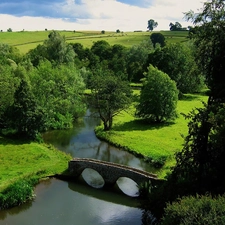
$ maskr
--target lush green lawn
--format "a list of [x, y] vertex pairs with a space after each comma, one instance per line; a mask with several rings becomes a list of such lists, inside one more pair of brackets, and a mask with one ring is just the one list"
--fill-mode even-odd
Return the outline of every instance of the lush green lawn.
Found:
[[141, 154], [147, 158], [151, 158], [155, 161], [159, 161], [163, 158], [168, 158], [165, 164], [159, 174], [162, 178], [174, 163], [174, 153], [182, 149], [182, 145], [184, 142], [182, 135], [187, 135], [188, 131], [187, 123], [189, 122], [179, 113], [184, 113], [186, 114], [196, 107], [202, 107], [202, 101], [207, 101], [207, 96], [201, 95], [186, 95], [185, 99], [179, 101], [177, 109], [180, 116], [173, 122], [160, 125], [153, 125], [147, 124], [139, 120], [134, 117], [134, 108], [129, 110], [129, 112], [124, 112], [116, 117], [115, 116], [113, 129], [109, 133], [102, 132], [102, 127], [98, 127], [96, 130], [97, 135], [106, 139], [112, 143], [115, 143], [137, 153]]
[[[117, 44], [121, 44], [127, 47], [134, 46], [132, 45], [138, 44], [144, 40], [149, 40], [151, 33], [146, 31], [140, 32], [124, 32], [118, 33], [110, 31], [106, 31], [105, 34], [101, 34], [101, 31], [59, 31], [61, 35], [65, 37], [68, 43], [81, 43], [85, 47], [90, 48], [94, 42], [101, 40], [105, 40], [112, 45]], [[0, 43], [5, 43], [16, 47], [22, 52], [20, 53], [25, 53], [34, 48], [39, 44], [42, 44], [44, 40], [46, 40], [50, 31], [23, 31], [19, 32], [0, 32]], [[165, 37], [167, 43], [174, 42], [183, 42], [187, 40], [187, 31], [177, 32], [179, 31], [160, 31]]]
[[0, 191], [16, 181], [28, 177], [37, 176], [40, 178], [47, 176], [56, 174], [65, 171], [68, 167], [68, 162], [71, 158], [70, 156], [63, 153], [53, 148], [53, 147], [42, 144], [34, 143], [29, 143], [7, 139], [0, 137]]

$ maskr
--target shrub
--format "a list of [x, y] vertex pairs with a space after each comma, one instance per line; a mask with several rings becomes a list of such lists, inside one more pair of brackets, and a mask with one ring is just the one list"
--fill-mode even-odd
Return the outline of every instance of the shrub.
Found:
[[197, 196], [195, 197], [191, 196], [189, 197], [184, 197], [176, 202], [174, 202], [171, 204], [167, 204], [167, 207], [165, 209], [165, 213], [161, 224], [164, 225], [207, 225], [220, 225], [225, 224], [225, 196], [218, 196], [217, 198], [213, 198], [210, 196]]
[[34, 197], [33, 190], [33, 185], [37, 183], [37, 179], [32, 179], [28, 180], [21, 180], [16, 182], [8, 187], [2, 192], [0, 194], [0, 210], [9, 208], [20, 205], [25, 202], [32, 199]]

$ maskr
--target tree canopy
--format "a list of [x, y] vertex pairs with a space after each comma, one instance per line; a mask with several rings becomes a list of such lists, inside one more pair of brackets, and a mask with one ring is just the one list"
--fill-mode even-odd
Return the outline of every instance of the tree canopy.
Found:
[[148, 27], [147, 27], [150, 31], [154, 31], [152, 30], [158, 26], [158, 22], [154, 21], [156, 20], [151, 19], [149, 20], [148, 21]]
[[225, 78], [224, 74], [225, 70], [224, 58], [225, 42], [225, 19], [224, 15], [225, 3], [223, 0], [212, 0], [209, 2], [205, 2], [202, 11], [196, 14], [191, 11], [186, 13], [187, 19], [191, 19], [195, 25], [196, 32], [192, 36], [197, 49], [196, 59], [206, 78], [210, 89], [208, 102], [202, 108], [195, 110], [186, 116], [190, 121], [188, 126], [190, 131], [185, 139], [184, 149], [176, 154], [176, 164], [171, 173], [168, 179], [168, 189], [164, 190], [167, 194], [166, 198], [170, 200], [182, 195], [186, 195], [211, 193], [212, 195], [225, 194], [225, 175], [223, 171], [225, 170], [225, 125]]
[[91, 108], [99, 114], [100, 118], [103, 122], [104, 126], [104, 130], [106, 131], [111, 129], [113, 124], [113, 117], [117, 115], [122, 111], [130, 107], [131, 99], [131, 89], [129, 83], [125, 81], [121, 80], [121, 78], [112, 74], [108, 71], [96, 70], [97, 75], [93, 77], [91, 84], [91, 89], [92, 93], [91, 98]]
[[139, 103], [137, 107], [136, 115], [139, 117], [149, 121], [150, 122], [162, 122], [176, 118], [176, 109], [178, 98], [178, 91], [175, 82], [171, 80], [168, 75], [150, 65], [148, 68], [148, 71], [141, 90]]

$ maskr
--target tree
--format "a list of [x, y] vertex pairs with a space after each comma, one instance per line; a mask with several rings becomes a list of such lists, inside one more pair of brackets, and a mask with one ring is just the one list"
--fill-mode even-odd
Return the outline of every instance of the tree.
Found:
[[8, 32], [12, 32], [12, 28], [8, 28], [7, 31]]
[[111, 58], [111, 47], [110, 45], [107, 41], [103, 40], [99, 40], [101, 41], [94, 42], [94, 43], [91, 48], [91, 51], [96, 55], [99, 57], [100, 61], [107, 60]]
[[43, 111], [45, 124], [44, 125], [44, 129], [62, 129], [72, 127], [73, 121], [85, 111], [85, 107], [84, 102], [82, 98], [85, 86], [81, 75], [78, 70], [72, 65], [63, 65], [53, 66], [49, 61], [41, 62], [38, 67], [34, 69], [30, 72], [30, 76], [32, 87], [32, 89], [38, 105]]
[[201, 194], [210, 193], [214, 195], [225, 193], [225, 175], [223, 171], [225, 170], [225, 125], [225, 79], [224, 75], [225, 71], [224, 59], [225, 43], [225, 19], [224, 15], [225, 9], [225, 2], [222, 0], [212, 0], [209, 2], [204, 2], [202, 11], [196, 14], [191, 11], [186, 14], [187, 19], [193, 21], [197, 32], [193, 33], [192, 38], [196, 46], [197, 52], [196, 59], [205, 76], [210, 89], [208, 102], [201, 108], [192, 112], [185, 116], [190, 119], [189, 126], [189, 132], [185, 140], [184, 149], [176, 154], [176, 164], [168, 180], [167, 190], [163, 190], [167, 193], [167, 200], [172, 200], [179, 196], [195, 194]]
[[14, 95], [15, 91], [17, 88], [19, 83], [19, 79], [14, 76], [13, 68], [11, 66], [7, 65], [0, 65], [0, 74], [5, 74], [2, 76], [0, 76], [0, 129], [4, 128], [7, 126], [6, 123], [6, 112], [9, 107], [13, 104], [14, 100]]
[[65, 63], [63, 64], [74, 63], [75, 53], [72, 46], [72, 45], [66, 43], [66, 41], [65, 37], [60, 35], [60, 33], [56, 31], [52, 31], [48, 36], [48, 39], [44, 41], [43, 45], [39, 45], [34, 49], [30, 51], [28, 55], [30, 58], [32, 63], [35, 63], [32, 65], [37, 66], [42, 59], [46, 59], [56, 64], [60, 64]]
[[158, 23], [152, 19], [151, 19], [149, 20], [148, 21], [148, 27], [147, 27], [150, 31], [154, 31], [152, 30], [158, 26]]
[[91, 84], [91, 99], [90, 103], [93, 110], [99, 114], [100, 118], [103, 122], [104, 126], [104, 130], [107, 131], [111, 129], [113, 124], [113, 118], [124, 110], [130, 106], [131, 100], [131, 89], [129, 83], [120, 79], [120, 77], [115, 76], [106, 71], [99, 70], [95, 72], [98, 74], [93, 77]]
[[165, 38], [163, 34], [159, 33], [152, 33], [150, 37], [151, 40], [153, 44], [154, 48], [155, 48], [157, 43], [159, 43], [161, 47], [164, 47], [165, 45]]
[[178, 31], [182, 30], [182, 26], [179, 22], [175, 22], [175, 24], [172, 23], [172, 21], [169, 25], [171, 31]]
[[14, 101], [12, 105], [7, 109], [7, 114], [8, 128], [12, 128], [16, 130], [18, 135], [27, 137], [28, 138], [32, 139], [36, 139], [39, 132], [42, 131], [43, 126], [43, 122], [42, 118], [43, 115], [41, 110], [38, 106], [35, 98], [32, 92], [31, 87], [29, 83], [28, 77], [26, 76], [26, 72], [23, 67], [18, 67], [16, 71], [15, 70], [16, 76], [17, 76], [21, 78], [20, 83], [16, 90], [15, 89], [14, 97]]
[[136, 109], [136, 115], [139, 117], [151, 122], [158, 122], [156, 123], [162, 122], [176, 118], [176, 109], [178, 98], [178, 91], [175, 82], [170, 79], [168, 75], [150, 65], [148, 68], [148, 71], [146, 75], [146, 80], [144, 80], [143, 86], [141, 90], [140, 99]]
[[143, 74], [147, 69], [147, 64], [148, 56], [154, 49], [152, 44], [150, 40], [149, 41], [143, 42], [137, 45], [133, 45], [132, 47], [128, 49], [126, 58], [127, 64], [127, 69], [128, 77], [129, 81], [140, 82], [140, 80], [144, 77]]
[[178, 43], [171, 43], [160, 49], [160, 48], [149, 54], [148, 63], [151, 64], [170, 76], [171, 79], [175, 81], [178, 89], [182, 93], [192, 93], [198, 91], [202, 88], [204, 83], [204, 79], [194, 57], [194, 52], [195, 48], [191, 45]]

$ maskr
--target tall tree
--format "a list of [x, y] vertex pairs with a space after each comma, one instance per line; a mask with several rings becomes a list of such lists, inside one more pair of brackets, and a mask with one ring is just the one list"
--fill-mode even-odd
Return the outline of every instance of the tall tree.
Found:
[[152, 30], [158, 26], [158, 22], [154, 21], [156, 20], [151, 19], [149, 20], [148, 21], [148, 27], [147, 27], [150, 31], [154, 31]]
[[143, 86], [141, 90], [139, 103], [137, 107], [136, 115], [139, 117], [144, 119], [150, 122], [155, 122], [159, 123], [176, 118], [176, 109], [178, 98], [178, 91], [175, 82], [171, 80], [168, 75], [150, 65], [148, 68], [148, 72], [146, 73], [146, 77], [144, 81]]
[[209, 192], [213, 194], [223, 194], [225, 191], [225, 163], [224, 165], [225, 157], [225, 100], [225, 66], [224, 62], [225, 42], [225, 4], [224, 0], [212, 0], [204, 3], [202, 11], [196, 14], [192, 11], [186, 13], [187, 19], [193, 21], [196, 31], [192, 37], [197, 49], [197, 61], [205, 76], [210, 89], [209, 98], [207, 104], [202, 108], [190, 113], [187, 117], [191, 120], [189, 124], [189, 133], [185, 140], [185, 144], [183, 150], [176, 154], [176, 164], [169, 179], [170, 191], [166, 191], [172, 199], [178, 196], [198, 193], [203, 194]]
[[14, 96], [14, 101], [12, 105], [13, 106], [8, 107], [7, 112], [8, 116], [7, 117], [9, 127], [7, 128], [12, 128], [16, 130], [18, 134], [26, 137], [32, 139], [36, 139], [39, 132], [42, 131], [43, 125], [43, 119], [42, 121], [43, 116], [42, 112], [38, 106], [34, 95], [33, 94], [28, 78], [25, 71], [22, 67], [18, 67], [16, 71], [15, 70], [16, 76], [17, 76], [21, 77], [20, 83], [19, 85], [15, 91]]
[[129, 83], [120, 79], [120, 77], [111, 74], [106, 71], [99, 70], [95, 72], [99, 74], [93, 77], [91, 88], [92, 93], [91, 96], [91, 107], [99, 114], [100, 118], [103, 122], [104, 126], [104, 130], [106, 131], [111, 129], [113, 124], [113, 118], [124, 110], [130, 106], [131, 100], [131, 89]]

